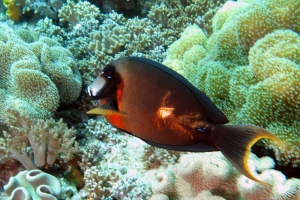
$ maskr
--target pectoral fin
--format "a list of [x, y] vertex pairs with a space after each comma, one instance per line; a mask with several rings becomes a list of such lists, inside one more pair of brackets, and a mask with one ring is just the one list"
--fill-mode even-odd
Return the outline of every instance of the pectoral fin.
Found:
[[114, 104], [112, 101], [108, 101], [108, 102], [102, 105], [101, 106], [88, 111], [86, 114], [94, 114], [107, 116], [112, 115], [120, 115], [122, 114]]

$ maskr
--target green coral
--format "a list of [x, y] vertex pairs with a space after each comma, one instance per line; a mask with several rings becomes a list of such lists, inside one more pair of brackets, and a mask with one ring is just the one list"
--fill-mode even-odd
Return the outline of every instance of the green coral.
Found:
[[[1, 98], [3, 108], [12, 106], [19, 109], [24, 109], [28, 112], [30, 116], [37, 118], [42, 118], [49, 117], [57, 108], [60, 102], [66, 104], [76, 100], [81, 90], [81, 78], [72, 54], [58, 43], [50, 38], [42, 37], [36, 42], [29, 32], [24, 30], [15, 31], [6, 25], [0, 24], [0, 73], [0, 83], [1, 93], [5, 93]], [[4, 109], [1, 109], [1, 119], [4, 115]]]
[[[165, 64], [187, 77], [192, 83], [210, 97], [215, 104], [225, 113], [232, 123], [244, 123], [257, 125], [268, 129], [278, 136], [286, 145], [287, 149], [279, 149], [274, 143], [267, 143], [267, 148], [273, 148], [279, 161], [285, 165], [290, 162], [299, 167], [300, 160], [299, 122], [294, 120], [300, 118], [300, 39], [299, 35], [300, 9], [300, 1], [292, 0], [287, 4], [281, 0], [271, 0], [261, 1], [253, 0], [247, 1], [227, 2], [216, 14], [213, 20], [213, 33], [204, 44], [199, 44], [199, 48], [194, 47], [195, 38], [201, 37], [201, 30], [195, 31], [188, 27], [179, 40], [170, 46]], [[206, 50], [206, 56], [194, 60], [192, 55], [198, 55], [202, 48]], [[185, 53], [193, 60], [193, 66], [188, 59], [183, 58]], [[180, 42], [185, 43], [182, 47], [182, 52], [177, 50]], [[197, 34], [192, 37], [186, 37], [193, 33]]]
[[[197, 59], [205, 58], [206, 54], [206, 50], [204, 47], [207, 41], [207, 38], [204, 33], [200, 28], [195, 25], [186, 28], [184, 32], [182, 33], [182, 37], [178, 40], [172, 44], [171, 48], [168, 49], [168, 53], [166, 58], [163, 63], [168, 66], [172, 68], [176, 71], [184, 76], [188, 76], [191, 75], [194, 68], [197, 68]], [[186, 67], [187, 64], [190, 67]]]

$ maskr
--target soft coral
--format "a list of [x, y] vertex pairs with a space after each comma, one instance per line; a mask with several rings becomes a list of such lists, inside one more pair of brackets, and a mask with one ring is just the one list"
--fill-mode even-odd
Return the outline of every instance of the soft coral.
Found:
[[[75, 129], [68, 129], [67, 125], [60, 120], [57, 123], [54, 119], [42, 120], [34, 120], [28, 117], [28, 115], [19, 112], [15, 110], [7, 109], [5, 123], [9, 126], [10, 132], [3, 131], [4, 139], [0, 137], [0, 162], [11, 159], [15, 159], [20, 161], [26, 169], [31, 170], [46, 164], [52, 165], [55, 161], [58, 155], [66, 162], [72, 157], [73, 153], [77, 153], [79, 149], [74, 137]], [[61, 156], [60, 153], [64, 153]], [[32, 156], [33, 154], [33, 162], [32, 160]]]

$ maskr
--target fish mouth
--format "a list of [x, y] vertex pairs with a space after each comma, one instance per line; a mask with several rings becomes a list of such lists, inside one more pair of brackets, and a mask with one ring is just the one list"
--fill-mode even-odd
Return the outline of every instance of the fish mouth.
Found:
[[107, 87], [107, 83], [105, 79], [101, 77], [97, 77], [91, 84], [87, 86], [85, 90], [87, 94], [91, 97], [96, 100], [103, 98], [101, 94], [103, 94], [103, 91], [105, 91]]
[[103, 88], [99, 90], [92, 88], [89, 86], [87, 86], [85, 90], [88, 95], [93, 99], [97, 101], [97, 102], [101, 100], [100, 99], [106, 98], [105, 91], [107, 87], [105, 88]]
[[87, 86], [85, 90], [86, 93], [95, 100], [98, 100], [97, 95], [98, 97], [98, 92], [94, 93], [96, 92], [94, 91], [89, 87], [91, 86]]
[[107, 98], [113, 95], [116, 90], [116, 85], [113, 80], [106, 79], [100, 76], [99, 76], [89, 85], [87, 86], [85, 90], [87, 94], [95, 100], [99, 100], [105, 98]]

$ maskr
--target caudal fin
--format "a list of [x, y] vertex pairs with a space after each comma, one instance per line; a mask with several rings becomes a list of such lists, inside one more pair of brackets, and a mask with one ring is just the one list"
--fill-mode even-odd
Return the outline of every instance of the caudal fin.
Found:
[[285, 145], [274, 135], [268, 131], [262, 128], [256, 126], [244, 125], [221, 125], [216, 127], [216, 132], [217, 138], [215, 145], [230, 162], [244, 175], [253, 180], [261, 183], [266, 185], [266, 183], [259, 180], [252, 174], [248, 166], [248, 160], [250, 152], [250, 149], [254, 143], [261, 139], [265, 138], [273, 140], [278, 143], [281, 147]]

